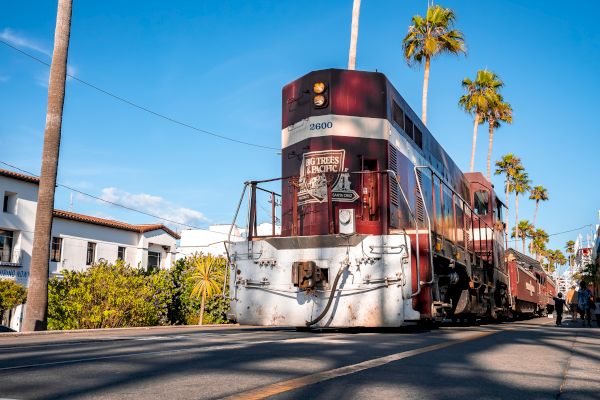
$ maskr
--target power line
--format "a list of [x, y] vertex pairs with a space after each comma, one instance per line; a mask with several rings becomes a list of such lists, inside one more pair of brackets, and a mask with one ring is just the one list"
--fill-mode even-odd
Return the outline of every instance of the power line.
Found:
[[[208, 229], [173, 220], [166, 218], [121, 204], [104, 199], [100, 197], [60, 183], [57, 183], [56, 185], [63, 188], [73, 191], [80, 194], [97, 200], [112, 205], [148, 216], [164, 221], [194, 229], [206, 231], [213, 233], [227, 235], [224, 233], [212, 231]], [[0, 163], [19, 171], [24, 173], [35, 177], [39, 177], [39, 176], [29, 171], [23, 169], [11, 164], [0, 160]], [[241, 236], [233, 235], [232, 236], [239, 237]]]
[[[203, 129], [197, 127], [160, 113], [115, 94], [99, 87], [91, 83], [81, 79], [67, 72], [67, 76], [91, 88], [104, 94], [128, 105], [150, 114], [173, 123], [190, 129], [200, 133], [232, 142], [266, 150], [274, 150], [279, 152], [281, 149], [240, 140]], [[0, 39], [0, 43], [24, 55], [37, 62], [50, 68], [51, 64], [11, 44], [4, 40]]]

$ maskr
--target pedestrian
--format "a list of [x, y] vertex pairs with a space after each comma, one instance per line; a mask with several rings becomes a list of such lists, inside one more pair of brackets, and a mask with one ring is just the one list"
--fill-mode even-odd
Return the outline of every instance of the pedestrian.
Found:
[[595, 314], [597, 325], [600, 329], [600, 298], [599, 300], [597, 296], [596, 298], [595, 305]]
[[594, 304], [594, 309], [595, 307], [594, 299], [590, 288], [589, 290], [585, 281], [580, 281], [580, 288], [578, 294], [578, 306], [581, 311], [582, 315], [582, 326], [586, 326], [591, 327], [591, 304]]
[[565, 300], [561, 297], [563, 297], [562, 292], [559, 292], [556, 297], [552, 297], [555, 303], [556, 321], [556, 325], [558, 326], [562, 326], [562, 318], [563, 312], [565, 305]]
[[571, 288], [568, 292], [566, 298], [566, 302], [569, 309], [571, 313], [572, 321], [575, 322], [577, 321], [578, 307], [578, 298], [576, 288], [575, 284], [574, 286], [573, 284]]

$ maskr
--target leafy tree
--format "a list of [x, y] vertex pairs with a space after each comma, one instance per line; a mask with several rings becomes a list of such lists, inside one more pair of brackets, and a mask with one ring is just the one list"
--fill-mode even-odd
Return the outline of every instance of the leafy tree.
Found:
[[512, 190], [515, 194], [515, 207], [516, 229], [516, 237], [520, 237], [518, 230], [519, 230], [518, 223], [518, 199], [519, 195], [527, 192], [530, 188], [530, 181], [526, 172], [522, 171], [513, 176], [511, 184], [512, 186]]
[[534, 214], [533, 225], [536, 225], [538, 210], [539, 205], [540, 201], [545, 201], [549, 200], [548, 193], [547, 189], [542, 186], [536, 186], [532, 188], [531, 187], [529, 199], [535, 201], [535, 210]]
[[423, 86], [422, 105], [422, 121], [426, 126], [427, 120], [427, 101], [430, 66], [431, 58], [443, 53], [457, 54], [466, 53], [466, 49], [463, 35], [459, 30], [452, 29], [455, 19], [455, 14], [451, 9], [442, 7], [438, 5], [429, 6], [425, 17], [418, 15], [413, 16], [411, 25], [406, 36], [403, 40], [403, 50], [406, 61], [410, 65], [425, 63]]
[[1, 323], [5, 312], [14, 308], [15, 307], [24, 303], [27, 297], [27, 289], [22, 285], [15, 282], [11, 280], [0, 280], [0, 321]]
[[208, 255], [197, 254], [189, 258], [189, 262], [192, 266], [190, 275], [188, 279], [192, 286], [190, 298], [201, 298], [199, 325], [203, 325], [205, 307], [207, 298], [211, 298], [222, 291], [219, 282], [223, 282], [225, 270], [225, 259], [221, 257], [216, 257]]
[[567, 261], [564, 255], [561, 250], [558, 249], [554, 250], [546, 250], [544, 254], [548, 262], [547, 272], [552, 273], [555, 271], [557, 265], [564, 265]]
[[[509, 195], [512, 191], [511, 181], [513, 181], [513, 177], [524, 170], [524, 168], [519, 157], [516, 156], [512, 153], [508, 153], [495, 163], [496, 166], [495, 175], [499, 175], [504, 174], [505, 180], [505, 186], [506, 204], [509, 205]], [[505, 215], [505, 223], [508, 231], [508, 209]]]
[[503, 82], [495, 73], [485, 70], [479, 70], [474, 81], [466, 77], [462, 82], [462, 87], [466, 90], [466, 94], [462, 95], [459, 100], [459, 105], [468, 113], [474, 115], [474, 124], [473, 131], [472, 148], [470, 164], [470, 171], [474, 172], [474, 166], [478, 126], [484, 122], [484, 119], [490, 105], [498, 102], [498, 90], [503, 86]]
[[489, 138], [489, 142], [487, 160], [487, 176], [488, 180], [491, 180], [491, 162], [493, 143], [494, 131], [500, 127], [502, 122], [510, 124], [513, 120], [512, 115], [512, 108], [508, 102], [504, 102], [502, 95], [498, 95], [496, 102], [488, 105], [484, 118], [484, 121], [488, 121]]
[[522, 241], [522, 248], [524, 254], [525, 252], [525, 247], [527, 238], [531, 237], [532, 233], [533, 233], [534, 227], [528, 220], [521, 220], [518, 225], [514, 227], [512, 232], [511, 237], [523, 240]]

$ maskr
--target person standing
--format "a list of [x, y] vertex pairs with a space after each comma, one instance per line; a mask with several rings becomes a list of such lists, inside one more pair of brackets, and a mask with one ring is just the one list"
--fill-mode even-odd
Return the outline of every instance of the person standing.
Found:
[[568, 306], [571, 313], [572, 321], [575, 322], [577, 321], [578, 307], [578, 298], [576, 288], [575, 284], [574, 286], [573, 284], [571, 288], [568, 292], [566, 298], [566, 302]]
[[590, 304], [593, 300], [592, 293], [587, 287], [586, 281], [581, 281], [579, 290], [578, 295], [578, 304], [580, 309], [582, 313], [582, 326], [586, 326], [591, 327], [591, 309]]
[[564, 297], [560, 291], [557, 296], [552, 298], [554, 299], [555, 304], [556, 320], [556, 325], [558, 326], [562, 326], [562, 317], [565, 304], [565, 300], [561, 297]]

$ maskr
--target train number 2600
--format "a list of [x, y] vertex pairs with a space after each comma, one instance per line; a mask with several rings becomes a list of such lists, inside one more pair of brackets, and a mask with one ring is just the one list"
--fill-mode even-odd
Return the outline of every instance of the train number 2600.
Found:
[[319, 130], [331, 128], [333, 127], [333, 123], [331, 122], [323, 122], [321, 123], [311, 123], [309, 127], [310, 130]]

